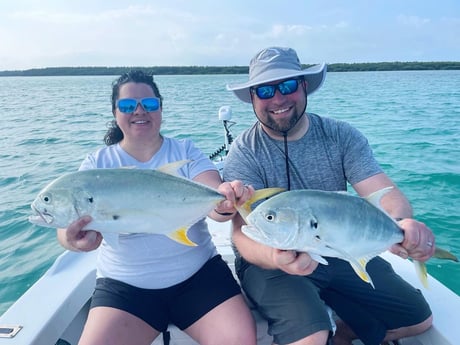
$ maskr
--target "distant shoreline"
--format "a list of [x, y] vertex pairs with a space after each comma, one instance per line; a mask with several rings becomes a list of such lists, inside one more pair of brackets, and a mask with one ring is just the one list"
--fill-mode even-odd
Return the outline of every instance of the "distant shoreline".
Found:
[[[39, 68], [24, 70], [0, 71], [0, 76], [88, 76], [119, 75], [131, 69], [141, 69], [156, 75], [195, 75], [218, 74], [248, 74], [248, 66], [165, 66], [143, 67], [136, 66], [130, 67], [55, 67]], [[333, 72], [374, 71], [397, 71], [420, 70], [460, 70], [460, 62], [380, 62], [376, 63], [336, 63], [328, 64], [328, 71]], [[310, 65], [304, 65], [305, 68]]]

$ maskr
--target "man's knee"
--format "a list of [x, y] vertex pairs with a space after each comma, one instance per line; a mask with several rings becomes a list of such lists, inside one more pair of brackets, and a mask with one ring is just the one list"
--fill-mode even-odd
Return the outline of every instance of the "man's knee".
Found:
[[422, 333], [426, 331], [432, 326], [433, 317], [431, 314], [428, 318], [421, 322], [417, 324], [411, 326], [399, 328], [400, 329], [391, 330], [387, 331], [387, 336], [386, 334], [385, 340], [395, 340], [406, 337], [414, 336]]

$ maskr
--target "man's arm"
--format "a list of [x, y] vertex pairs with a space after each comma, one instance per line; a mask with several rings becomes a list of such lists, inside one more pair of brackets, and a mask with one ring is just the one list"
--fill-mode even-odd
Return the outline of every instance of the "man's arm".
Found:
[[391, 191], [384, 195], [381, 201], [381, 206], [389, 215], [395, 219], [412, 218], [413, 216], [413, 210], [408, 200], [400, 190], [386, 174], [382, 173], [370, 177], [352, 186], [360, 196], [365, 197], [377, 191], [387, 187], [394, 187]]
[[435, 241], [434, 234], [425, 224], [412, 219], [413, 215], [413, 210], [408, 200], [400, 190], [386, 174], [380, 173], [364, 180], [352, 186], [359, 195], [365, 197], [378, 190], [388, 187], [394, 187], [391, 191], [383, 196], [381, 202], [382, 208], [393, 218], [399, 220], [399, 225], [404, 232], [404, 239], [402, 243], [393, 245], [390, 249], [391, 252], [404, 258], [410, 257], [419, 261], [426, 261], [434, 254], [435, 248]]

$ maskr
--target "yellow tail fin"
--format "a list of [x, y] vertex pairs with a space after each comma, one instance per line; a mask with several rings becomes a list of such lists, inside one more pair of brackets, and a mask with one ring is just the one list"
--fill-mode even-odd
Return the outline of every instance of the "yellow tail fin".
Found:
[[458, 258], [453, 254], [446, 250], [436, 247], [433, 257], [441, 259], [445, 259], [455, 261], [455, 262], [459, 262]]

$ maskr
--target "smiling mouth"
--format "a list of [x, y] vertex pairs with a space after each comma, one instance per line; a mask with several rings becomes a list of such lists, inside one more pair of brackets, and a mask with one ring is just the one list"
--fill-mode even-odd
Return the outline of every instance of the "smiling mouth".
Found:
[[276, 115], [284, 113], [290, 110], [290, 107], [286, 107], [288, 108], [277, 109], [279, 110], [273, 110], [272, 113]]

